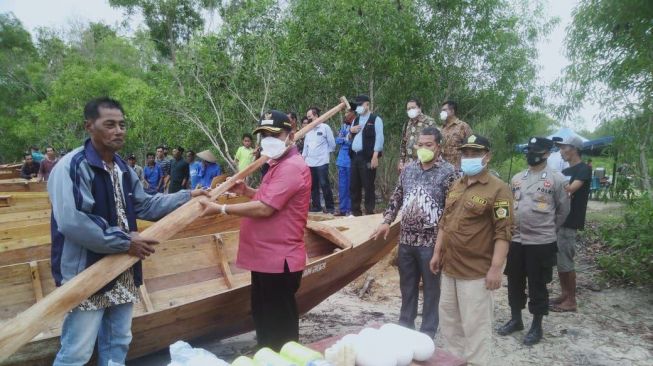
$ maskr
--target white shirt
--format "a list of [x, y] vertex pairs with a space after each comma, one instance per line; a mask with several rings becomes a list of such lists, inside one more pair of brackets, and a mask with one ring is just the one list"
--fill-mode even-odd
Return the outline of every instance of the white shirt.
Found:
[[302, 154], [308, 167], [316, 167], [329, 164], [330, 157], [330, 153], [334, 151], [336, 146], [334, 135], [330, 127], [324, 123], [322, 123], [306, 134]]

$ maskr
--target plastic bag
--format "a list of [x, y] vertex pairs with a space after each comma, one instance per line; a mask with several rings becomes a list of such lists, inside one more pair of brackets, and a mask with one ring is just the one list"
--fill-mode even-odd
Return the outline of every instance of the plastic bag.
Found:
[[208, 351], [200, 348], [193, 348], [187, 343], [182, 341], [178, 341], [168, 347], [170, 348], [171, 363], [167, 366], [229, 366], [229, 364]]

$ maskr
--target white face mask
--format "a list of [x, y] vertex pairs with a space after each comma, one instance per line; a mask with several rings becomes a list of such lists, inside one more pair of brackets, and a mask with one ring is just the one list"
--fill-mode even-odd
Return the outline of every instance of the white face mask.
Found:
[[445, 111], [441, 111], [440, 114], [440, 118], [443, 122], [444, 121], [447, 119], [448, 115], [449, 114]]
[[356, 107], [355, 112], [360, 115], [364, 113], [365, 109], [364, 107], [359, 105], [359, 106]]
[[408, 117], [412, 119], [417, 117], [418, 116], [420, 111], [419, 110], [418, 108], [411, 108], [413, 109], [409, 109], [407, 112]]
[[276, 159], [282, 156], [286, 149], [286, 142], [288, 138], [287, 136], [286, 140], [281, 140], [275, 137], [269, 136], [265, 137], [261, 140], [262, 154], [272, 159]]

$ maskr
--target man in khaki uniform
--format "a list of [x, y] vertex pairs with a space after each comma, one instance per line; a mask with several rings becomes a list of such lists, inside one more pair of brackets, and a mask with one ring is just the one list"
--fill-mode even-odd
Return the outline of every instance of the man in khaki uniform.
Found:
[[441, 295], [439, 307], [440, 329], [446, 350], [467, 360], [468, 365], [486, 365], [491, 357], [493, 322], [493, 290], [500, 288], [503, 269], [511, 238], [512, 198], [508, 185], [488, 172], [487, 165], [491, 158], [489, 141], [482, 136], [470, 135], [461, 147], [462, 153], [461, 167], [464, 177], [456, 181], [449, 191], [440, 223], [433, 256], [430, 263], [431, 270], [436, 274], [442, 267], [441, 286]]
[[441, 106], [440, 119], [444, 122], [441, 132], [443, 137], [442, 150], [442, 155], [443, 159], [453, 165], [456, 169], [460, 169], [461, 165], [461, 152], [460, 147], [467, 139], [472, 134], [472, 130], [468, 124], [457, 118], [457, 103], [453, 101], [447, 101]]
[[553, 146], [553, 141], [540, 137], [532, 137], [528, 144], [526, 158], [529, 168], [515, 175], [511, 183], [514, 201], [513, 234], [508, 255], [505, 273], [508, 277], [508, 297], [512, 315], [510, 320], [497, 331], [504, 336], [524, 328], [520, 311], [526, 306], [526, 281], [528, 281], [528, 308], [533, 317], [531, 328], [523, 339], [523, 343], [530, 346], [539, 342], [543, 336], [542, 325], [543, 316], [548, 315], [549, 297], [546, 285], [552, 281], [552, 269], [556, 262], [557, 242], [557, 233], [569, 213], [569, 200], [565, 190], [566, 180], [557, 170], [547, 165], [547, 159]]

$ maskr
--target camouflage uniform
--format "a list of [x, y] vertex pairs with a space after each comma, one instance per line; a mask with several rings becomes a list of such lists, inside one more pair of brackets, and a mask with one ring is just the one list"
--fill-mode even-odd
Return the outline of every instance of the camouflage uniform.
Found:
[[453, 165], [456, 169], [460, 169], [461, 151], [458, 149], [472, 133], [470, 126], [467, 123], [460, 120], [456, 117], [452, 121], [445, 124], [441, 130], [443, 139], [442, 148], [442, 155], [443, 159]]

